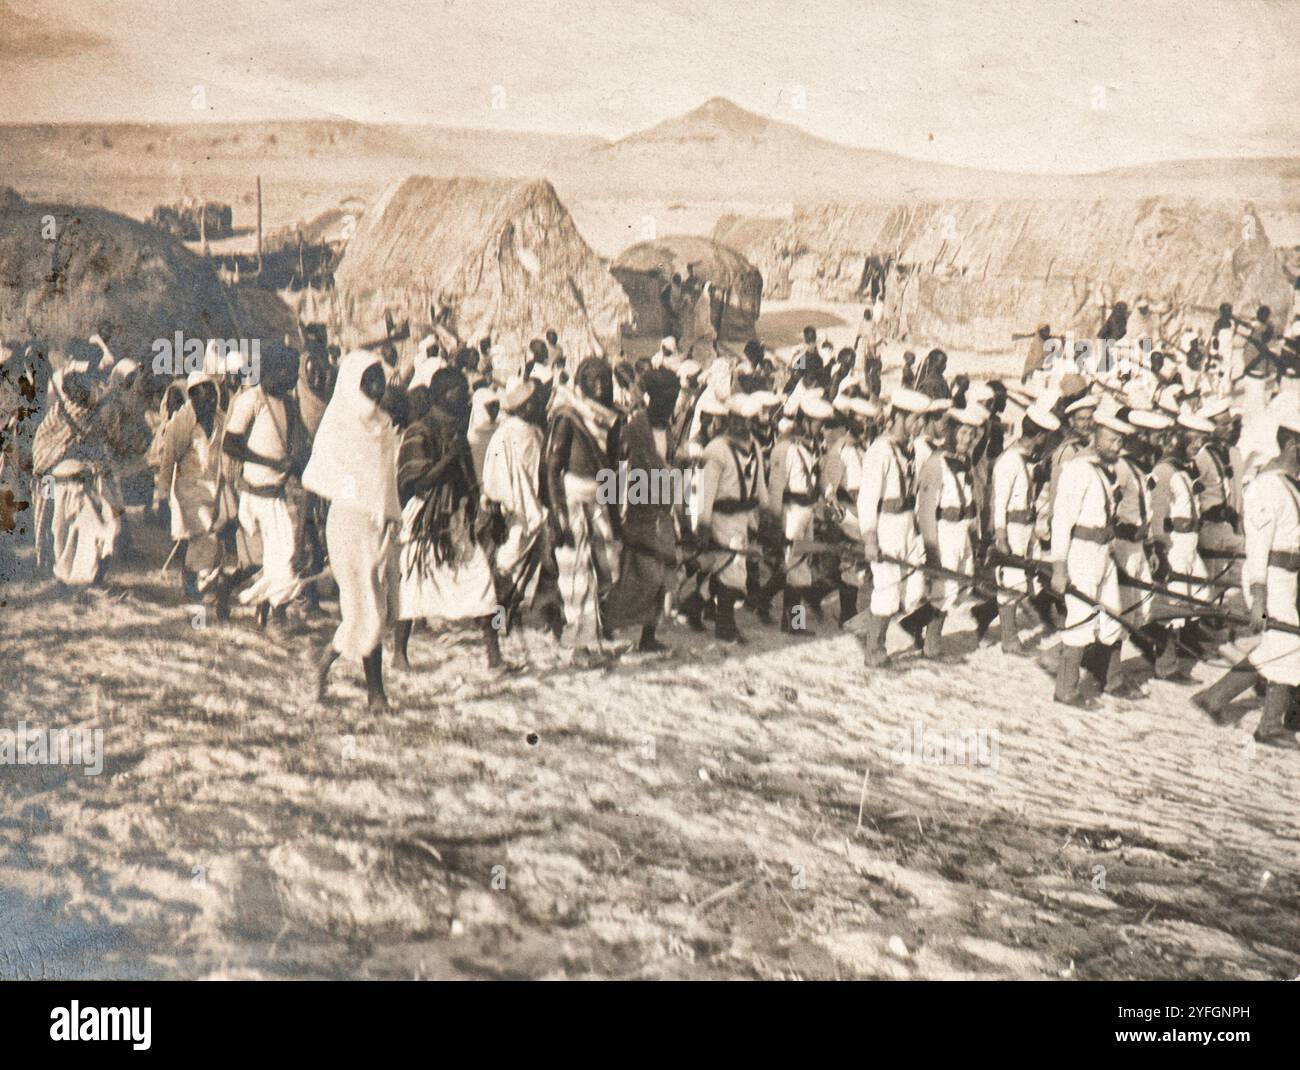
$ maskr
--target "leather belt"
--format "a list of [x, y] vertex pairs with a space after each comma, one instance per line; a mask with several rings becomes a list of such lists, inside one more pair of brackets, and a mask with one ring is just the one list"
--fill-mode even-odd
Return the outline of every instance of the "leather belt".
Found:
[[883, 499], [880, 504], [879, 512], [889, 514], [898, 514], [915, 511], [916, 498], [910, 495], [899, 498]]
[[1101, 526], [1075, 525], [1071, 534], [1072, 538], [1105, 545], [1110, 542], [1114, 536], [1113, 526], [1109, 525]]

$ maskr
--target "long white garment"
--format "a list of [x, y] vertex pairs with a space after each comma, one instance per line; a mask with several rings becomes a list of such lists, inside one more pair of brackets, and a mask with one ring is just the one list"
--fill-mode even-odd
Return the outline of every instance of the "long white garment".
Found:
[[60, 474], [61, 465], [54, 468], [53, 495], [53, 571], [56, 578], [64, 584], [86, 586], [94, 581], [101, 561], [110, 556], [120, 531], [120, 523], [100, 491], [100, 481], [92, 475]]
[[303, 487], [331, 502], [326, 525], [326, 539], [333, 575], [338, 585], [341, 621], [333, 639], [333, 649], [344, 656], [363, 659], [377, 646], [384, 628], [396, 614], [396, 580], [395, 526], [401, 515], [396, 485], [398, 434], [390, 419], [360, 389], [361, 378], [371, 366], [382, 363], [377, 355], [361, 350], [350, 352], [341, 362], [335, 389], [316, 434], [312, 455], [303, 476]]
[[[1300, 615], [1297, 611], [1297, 572], [1295, 568], [1270, 563], [1270, 554], [1300, 554], [1300, 490], [1284, 471], [1269, 468], [1265, 470], [1246, 486], [1244, 493], [1245, 555], [1243, 586], [1248, 600], [1253, 598], [1253, 588], [1262, 585], [1265, 589], [1267, 617], [1293, 625], [1300, 624]], [[1268, 628], [1249, 658], [1252, 664], [1267, 681], [1293, 686], [1300, 685], [1300, 636]]]
[[200, 426], [192, 408], [187, 404], [174, 415], [160, 434], [156, 456], [157, 465], [170, 489], [171, 535], [174, 540], [196, 538], [212, 531], [217, 523], [221, 505], [224, 428], [224, 414], [218, 410], [215, 416], [213, 432], [210, 437]]

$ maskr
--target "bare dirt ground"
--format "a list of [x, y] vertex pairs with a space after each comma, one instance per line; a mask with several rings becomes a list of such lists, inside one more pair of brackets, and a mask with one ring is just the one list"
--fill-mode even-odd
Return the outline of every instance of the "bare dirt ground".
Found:
[[[673, 657], [626, 656], [611, 670], [573, 671], [547, 639], [530, 630], [507, 637], [506, 653], [528, 669], [502, 678], [485, 670], [477, 640], [462, 632], [415, 633], [410, 674], [390, 673], [391, 714], [367, 715], [357, 666], [336, 668], [334, 698], [319, 706], [309, 691], [308, 650], [333, 624], [304, 622], [286, 644], [266, 639], [245, 615], [222, 627], [199, 619], [153, 565], [120, 571], [86, 601], [52, 599], [44, 586], [10, 585], [0, 615], [0, 725], [103, 727], [107, 760], [100, 777], [67, 767], [0, 768], [0, 977], [1289, 978], [1300, 974], [1299, 754], [1252, 747], [1253, 701], [1236, 729], [1216, 729], [1188, 705], [1188, 688], [1153, 682], [1150, 697], [1083, 712], [1054, 705], [1043, 670], [976, 643], [965, 616], [951, 627], [960, 662], [927, 664], [908, 652], [895, 672], [866, 674], [854, 638], [823, 622], [816, 637], [789, 641], [742, 613], [750, 644], [737, 652], [675, 625], [664, 629]], [[988, 744], [973, 763], [933, 765], [935, 735], [975, 730]], [[900, 761], [918, 734], [926, 741], [915, 762]]]

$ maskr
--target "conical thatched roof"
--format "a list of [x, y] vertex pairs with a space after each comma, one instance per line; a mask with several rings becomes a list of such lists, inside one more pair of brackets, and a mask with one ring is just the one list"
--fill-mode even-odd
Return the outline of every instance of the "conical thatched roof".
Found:
[[667, 282], [675, 272], [683, 277], [693, 268], [695, 275], [718, 286], [760, 294], [762, 282], [760, 273], [743, 255], [725, 244], [705, 237], [689, 235], [672, 235], [632, 245], [615, 260], [611, 270], [617, 278], [622, 272], [656, 273]]
[[863, 299], [874, 277], [885, 276], [887, 313], [919, 341], [990, 350], [1008, 349], [1010, 332], [1031, 330], [1040, 320], [1077, 334], [1096, 330], [1102, 304], [1144, 296], [1179, 309], [1189, 323], [1208, 323], [1221, 300], [1247, 308], [1262, 302], [1281, 309], [1289, 306], [1289, 282], [1258, 218], [1248, 206], [1220, 202], [1147, 200], [1067, 201], [968, 201], [901, 204], [821, 205], [797, 208], [791, 219], [723, 218], [715, 229], [715, 237], [740, 249], [761, 269], [768, 296], [855, 301]]
[[170, 236], [124, 216], [98, 208], [28, 202], [10, 191], [0, 191], [0, 337], [41, 339], [56, 347], [75, 339], [85, 340], [98, 331], [106, 334], [116, 355], [148, 360], [155, 339], [173, 339], [177, 331], [194, 338], [272, 337], [272, 326], [250, 322], [221, 285], [210, 263]]
[[[614, 262], [611, 271], [630, 298], [633, 308], [632, 334], [660, 335], [672, 332], [688, 336], [694, 332], [684, 324], [669, 322], [661, 303], [661, 292], [675, 274], [686, 280], [689, 272], [703, 282], [711, 282], [716, 302], [726, 298], [726, 308], [716, 307], [713, 314], [721, 314], [723, 336], [734, 338], [751, 338], [761, 309], [763, 282], [760, 272], [737, 251], [722, 243], [700, 236], [672, 235], [636, 244], [625, 250]], [[679, 337], [679, 343], [688, 339]]]
[[528, 340], [553, 327], [570, 354], [589, 353], [615, 340], [630, 311], [627, 299], [601, 259], [588, 247], [549, 182], [411, 177], [389, 188], [363, 218], [336, 271], [336, 317], [348, 345], [381, 334], [385, 309], [410, 320], [413, 333], [428, 325], [430, 304], [451, 305], [457, 334], [469, 341], [490, 333], [505, 353], [521, 354]]

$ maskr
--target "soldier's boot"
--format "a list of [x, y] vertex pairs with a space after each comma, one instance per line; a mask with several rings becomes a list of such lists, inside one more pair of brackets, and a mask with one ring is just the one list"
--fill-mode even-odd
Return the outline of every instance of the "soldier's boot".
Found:
[[186, 568], [182, 570], [182, 587], [183, 597], [196, 602], [200, 597], [200, 592], [198, 586], [198, 573], [190, 569]]
[[1017, 622], [1017, 602], [998, 605], [998, 614], [1001, 650], [1005, 653], [1015, 655], [1026, 655], [1026, 650], [1019, 637]]
[[1257, 678], [1256, 670], [1248, 659], [1241, 659], [1213, 684], [1191, 696], [1193, 703], [1204, 712], [1217, 724], [1224, 725], [1227, 721], [1226, 712], [1228, 707], [1237, 696], [1253, 687]]
[[744, 644], [745, 640], [736, 626], [735, 609], [738, 593], [719, 585], [716, 595], [715, 636], [721, 642]]
[[926, 625], [924, 634], [923, 651], [924, 658], [935, 659], [942, 657], [942, 632], [947, 613], [936, 611]]
[[693, 631], [701, 632], [705, 630], [702, 618], [702, 614], [704, 606], [704, 599], [697, 589], [689, 595], [682, 603], [681, 610], [687, 624]]
[[1296, 743], [1293, 734], [1286, 729], [1285, 721], [1292, 699], [1292, 688], [1287, 685], [1269, 681], [1265, 693], [1263, 714], [1254, 734], [1256, 742], [1270, 746], [1295, 747]]
[[971, 613], [976, 625], [977, 640], [981, 642], [985, 639], [994, 620], [999, 620], [1001, 616], [1001, 611], [996, 601], [990, 600], [977, 603], [973, 606]]
[[1291, 698], [1283, 726], [1290, 732], [1300, 731], [1300, 689], [1293, 688]]
[[839, 624], [842, 628], [850, 619], [857, 615], [858, 609], [858, 589], [852, 585], [841, 583], [839, 587]]
[[931, 605], [927, 601], [899, 621], [900, 627], [912, 638], [914, 646], [919, 650], [924, 646], [924, 634], [926, 625], [933, 615], [934, 611]]
[[1143, 693], [1142, 689], [1128, 679], [1122, 667], [1122, 640], [1103, 646], [1105, 665], [1103, 689], [1105, 693], [1120, 698], [1131, 698], [1140, 697]]
[[1156, 680], [1192, 680], [1191, 668], [1182, 656], [1183, 646], [1183, 628], [1166, 628], [1161, 642], [1160, 651], [1156, 656]]
[[1082, 698], [1080, 687], [1080, 676], [1085, 648], [1063, 645], [1059, 647], [1060, 657], [1057, 665], [1054, 698], [1056, 702], [1083, 708], [1092, 708], [1096, 702]]
[[887, 664], [888, 656], [886, 649], [886, 636], [889, 618], [868, 612], [866, 628], [862, 638], [864, 654], [864, 665], [868, 668], [879, 668]]

